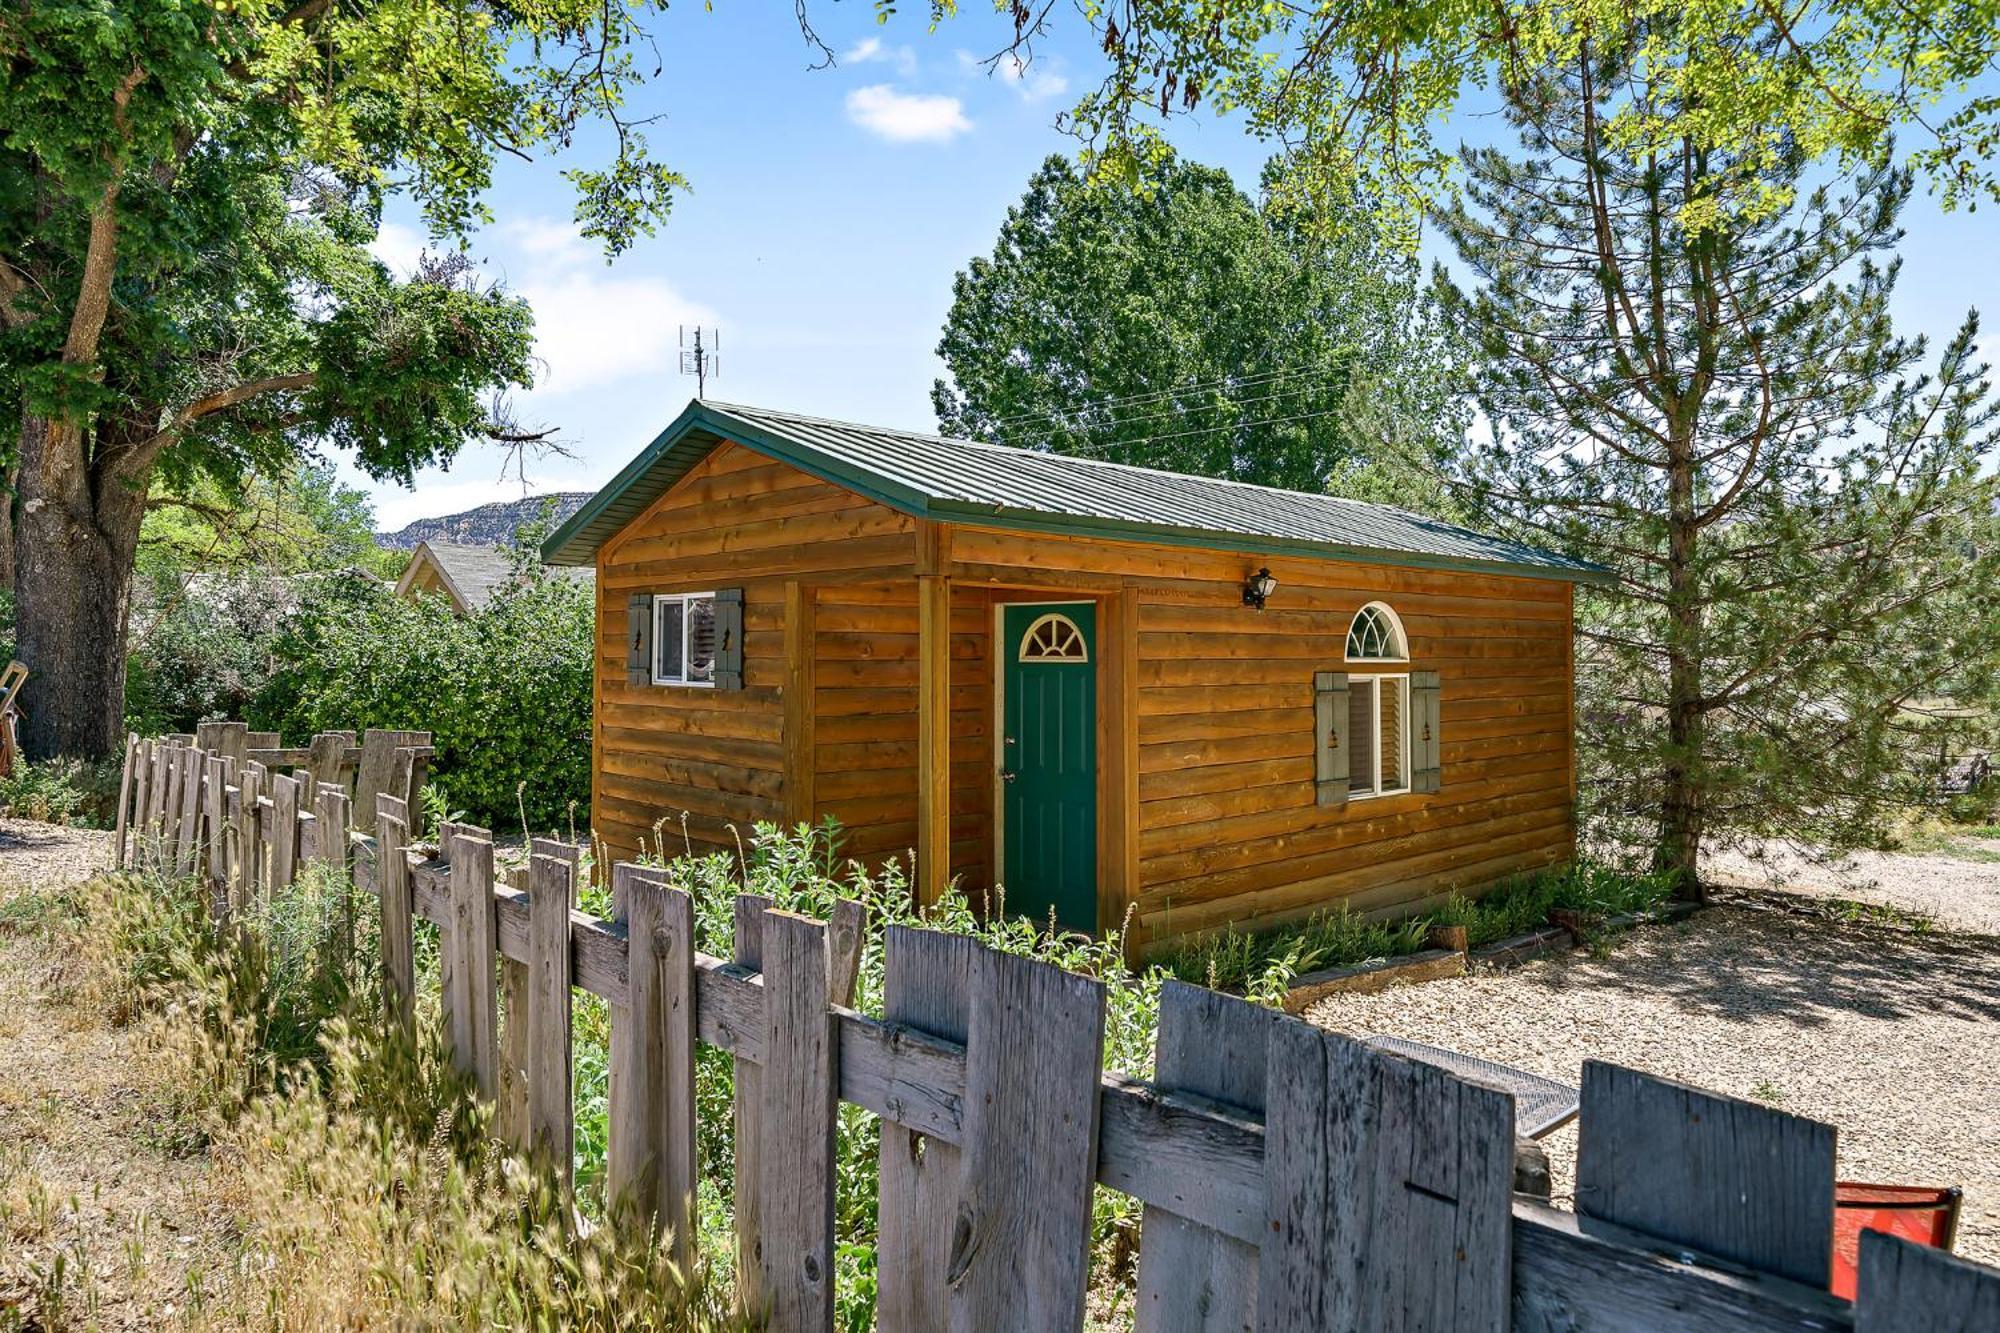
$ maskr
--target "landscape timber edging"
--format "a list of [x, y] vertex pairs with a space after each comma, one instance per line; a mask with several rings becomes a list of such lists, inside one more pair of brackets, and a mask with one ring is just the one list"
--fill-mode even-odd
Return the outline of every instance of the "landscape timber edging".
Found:
[[1394, 985], [1464, 975], [1468, 955], [1455, 950], [1432, 949], [1413, 954], [1309, 973], [1296, 978], [1284, 996], [1283, 1007], [1289, 1013], [1297, 1013], [1326, 996], [1337, 993], [1372, 993]]

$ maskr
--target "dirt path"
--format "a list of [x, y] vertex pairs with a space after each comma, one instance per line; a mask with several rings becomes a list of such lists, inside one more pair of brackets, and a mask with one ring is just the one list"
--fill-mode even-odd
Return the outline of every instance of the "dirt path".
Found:
[[75, 959], [53, 943], [50, 894], [86, 877], [108, 861], [109, 835], [0, 819], [0, 1327], [138, 1329], [178, 1322], [207, 1272], [223, 1261], [230, 1232], [227, 1213], [208, 1195], [206, 1159], [176, 1139], [137, 1033], [61, 998], [76, 975]]
[[[1736, 905], [1719, 907], [1677, 924], [1634, 930], [1601, 959], [1582, 952], [1503, 971], [1324, 1001], [1309, 1012], [1313, 1021], [1357, 1033], [1388, 1033], [1465, 1051], [1577, 1084], [1584, 1058], [1608, 1060], [1737, 1096], [1764, 1101], [1838, 1126], [1838, 1171], [1845, 1180], [1962, 1186], [1965, 1198], [1957, 1252], [1990, 1264], [2000, 1258], [2000, 939], [1884, 927]], [[1566, 1204], [1574, 1174], [1574, 1125], [1547, 1139], [1559, 1202]]]
[[1817, 897], [1834, 897], [1891, 906], [1934, 918], [1942, 927], [2000, 937], [2000, 840], [1967, 832], [1941, 836], [1939, 849], [1919, 854], [1857, 851], [1834, 865], [1816, 862], [1789, 848], [1774, 844], [1752, 856], [1734, 851], [1704, 857], [1703, 875], [1718, 884], [1770, 888]]

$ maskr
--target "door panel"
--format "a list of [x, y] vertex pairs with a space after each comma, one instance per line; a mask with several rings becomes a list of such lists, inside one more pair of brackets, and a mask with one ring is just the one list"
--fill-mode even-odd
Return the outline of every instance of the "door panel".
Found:
[[1060, 925], [1083, 932], [1096, 930], [1096, 662], [1093, 603], [1003, 605], [1001, 617], [1002, 740], [1000, 745], [1005, 904], [1007, 911], [1046, 920], [1052, 908]]

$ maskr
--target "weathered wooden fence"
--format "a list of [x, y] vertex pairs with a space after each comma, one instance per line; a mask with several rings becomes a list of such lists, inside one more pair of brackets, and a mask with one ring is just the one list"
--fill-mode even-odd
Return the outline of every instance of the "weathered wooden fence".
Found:
[[[1864, 1238], [1858, 1305], [1827, 1295], [1835, 1196], [1832, 1127], [1605, 1064], [1586, 1062], [1574, 1214], [1512, 1193], [1514, 1110], [1508, 1095], [1225, 995], [1171, 982], [1163, 992], [1154, 1082], [1101, 1071], [1105, 1000], [1100, 983], [945, 932], [888, 929], [884, 1018], [853, 1012], [850, 1003], [866, 924], [852, 903], [823, 923], [738, 897], [733, 960], [698, 952], [692, 900], [659, 870], [626, 863], [612, 868], [613, 920], [575, 910], [579, 849], [538, 839], [515, 883], [496, 883], [493, 841], [485, 829], [447, 825], [436, 848], [412, 843], [408, 786], [372, 794], [374, 834], [345, 832], [348, 793], [337, 777], [283, 774], [249, 755], [133, 739], [120, 822], [120, 859], [207, 875], [219, 908], [288, 877], [303, 857], [345, 861], [379, 899], [384, 1003], [406, 1016], [415, 1008], [413, 925], [421, 917], [440, 928], [443, 1012], [455, 1057], [497, 1107], [501, 1132], [565, 1165], [573, 1154], [571, 999], [578, 987], [611, 1004], [610, 1183], [685, 1252], [696, 1180], [694, 1058], [701, 1041], [734, 1055], [737, 1268], [741, 1298], [776, 1330], [829, 1329], [834, 1312], [835, 1109], [844, 1100], [881, 1117], [878, 1325], [884, 1330], [1080, 1329], [1088, 1290], [1092, 1189], [1109, 1187], [1144, 1203], [1136, 1317], [1140, 1330], [1860, 1330], [1870, 1332], [2000, 1329], [2000, 1272], [1872, 1233]], [[390, 753], [422, 748], [400, 734]]]

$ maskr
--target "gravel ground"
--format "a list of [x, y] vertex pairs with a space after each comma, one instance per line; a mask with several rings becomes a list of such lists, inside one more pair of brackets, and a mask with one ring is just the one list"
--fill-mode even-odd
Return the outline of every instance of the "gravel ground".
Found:
[[2000, 936], [2000, 839], [1963, 835], [1950, 839], [1946, 850], [1925, 854], [1858, 852], [1833, 865], [1816, 863], [1792, 849], [1773, 844], [1754, 856], [1735, 851], [1704, 857], [1703, 875], [1719, 884], [1782, 889], [1787, 892], [1884, 904], [1926, 915], [1955, 930]]
[[[1991, 1265], [2000, 1255], [2000, 940], [1809, 917], [1744, 900], [1668, 925], [1639, 928], [1618, 939], [1604, 958], [1580, 952], [1505, 970], [1323, 1001], [1308, 1012], [1312, 1021], [1354, 1033], [1386, 1033], [1447, 1046], [1577, 1084], [1585, 1057], [1608, 1060], [1736, 1096], [1760, 1100], [1837, 1125], [1841, 1179], [1962, 1186], [1965, 1198], [1957, 1251]], [[1546, 1138], [1559, 1205], [1571, 1202], [1576, 1141], [1574, 1124]]]

